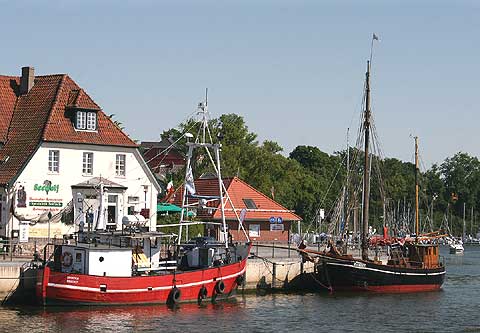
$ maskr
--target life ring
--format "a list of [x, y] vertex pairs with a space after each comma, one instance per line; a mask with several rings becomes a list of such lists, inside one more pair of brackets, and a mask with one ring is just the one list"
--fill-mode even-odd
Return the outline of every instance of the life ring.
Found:
[[170, 291], [167, 302], [170, 304], [176, 304], [180, 302], [181, 294], [181, 292], [179, 288], [175, 287]]
[[219, 280], [216, 284], [215, 286], [215, 290], [217, 294], [223, 294], [225, 290], [225, 285], [223, 280]]
[[73, 263], [73, 256], [70, 252], [66, 251], [67, 252], [63, 252], [61, 256], [61, 260], [62, 266], [66, 267], [70, 267]]
[[198, 296], [197, 301], [199, 305], [202, 303], [203, 299], [207, 298], [208, 292], [205, 286], [202, 286], [199, 291], [199, 292]]

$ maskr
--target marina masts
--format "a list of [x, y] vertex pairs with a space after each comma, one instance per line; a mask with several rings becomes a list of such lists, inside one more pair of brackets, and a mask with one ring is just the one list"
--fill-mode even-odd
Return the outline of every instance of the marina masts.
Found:
[[420, 232], [419, 227], [419, 194], [418, 173], [419, 168], [418, 155], [418, 137], [416, 136], [414, 137], [415, 141], [415, 231], [417, 238]]
[[371, 114], [370, 105], [370, 61], [367, 61], [366, 84], [365, 83], [366, 94], [365, 101], [364, 124], [365, 137], [364, 148], [365, 152], [364, 161], [363, 193], [363, 226], [361, 238], [361, 244], [362, 260], [368, 260], [368, 233], [369, 229], [368, 225], [369, 217], [369, 205], [370, 179], [369, 156], [369, 147], [370, 125], [370, 118]]

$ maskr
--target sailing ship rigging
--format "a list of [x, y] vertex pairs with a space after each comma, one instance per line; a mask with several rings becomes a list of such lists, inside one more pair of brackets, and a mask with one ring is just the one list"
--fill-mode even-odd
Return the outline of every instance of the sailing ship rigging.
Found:
[[[361, 131], [363, 138], [363, 175], [361, 184], [362, 188], [362, 219], [360, 237], [361, 256], [358, 258], [337, 250], [334, 243], [330, 240], [329, 251], [323, 251], [301, 250], [304, 254], [314, 258], [315, 263], [314, 280], [320, 283], [314, 284], [314, 288], [328, 289], [335, 291], [342, 291], [408, 292], [421, 291], [431, 291], [440, 289], [443, 283], [445, 275], [445, 268], [440, 259], [439, 253], [438, 238], [443, 236], [433, 233], [421, 236], [419, 226], [418, 197], [419, 193], [418, 180], [418, 139], [415, 140], [416, 163], [415, 170], [415, 238], [399, 239], [392, 238], [387, 246], [389, 247], [388, 256], [383, 261], [375, 254], [373, 260], [369, 253], [370, 247], [369, 219], [370, 197], [370, 190], [372, 162], [375, 158], [371, 144], [372, 137], [374, 137], [371, 108], [371, 91], [370, 87], [371, 59], [367, 63], [364, 90], [364, 109], [362, 113], [362, 120]], [[385, 203], [383, 207], [383, 226], [386, 227], [387, 211]], [[384, 203], [385, 201], [385, 191], [380, 188], [380, 195]], [[384, 231], [384, 238], [389, 237]]]

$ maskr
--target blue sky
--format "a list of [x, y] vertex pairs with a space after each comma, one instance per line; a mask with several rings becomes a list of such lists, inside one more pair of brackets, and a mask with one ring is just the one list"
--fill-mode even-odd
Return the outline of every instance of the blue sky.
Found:
[[214, 117], [224, 113], [236, 113], [243, 116], [250, 130], [258, 134], [260, 142], [266, 139], [277, 141], [287, 154], [298, 145], [312, 145], [330, 153], [344, 148], [347, 127], [352, 127], [352, 138], [358, 124], [364, 76], [372, 32], [380, 36], [381, 42], [375, 47], [372, 80], [372, 97], [377, 129], [385, 156], [413, 162], [413, 135], [419, 135], [422, 160], [426, 168], [461, 150], [477, 157], [480, 151], [478, 96], [480, 73], [480, 3], [473, 1], [260, 1], [243, 0], [202, 1], [12, 1], [0, 1], [0, 20], [3, 32], [0, 74], [19, 75], [21, 66], [34, 65], [37, 74], [67, 73], [83, 87], [109, 115], [113, 113], [135, 140], [156, 140], [163, 130], [174, 127], [192, 112], [208, 86], [210, 111]]

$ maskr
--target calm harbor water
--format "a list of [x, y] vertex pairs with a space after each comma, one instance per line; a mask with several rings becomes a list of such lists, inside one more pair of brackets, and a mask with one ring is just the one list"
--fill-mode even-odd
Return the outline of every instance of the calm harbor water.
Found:
[[333, 295], [324, 294], [286, 295], [281, 294], [264, 296], [248, 295], [237, 295], [236, 299], [215, 305], [210, 304], [200, 307], [195, 304], [185, 304], [175, 309], [170, 309], [165, 306], [86, 307], [40, 308], [25, 307], [19, 308], [0, 308], [0, 332], [7, 332], [166, 332], [324, 332], [369, 332], [373, 331], [384, 332], [408, 331], [413, 332], [480, 332], [480, 246], [467, 246], [464, 255], [450, 255], [447, 248], [442, 248], [447, 267], [447, 279], [441, 292], [398, 295], [339, 294]]

